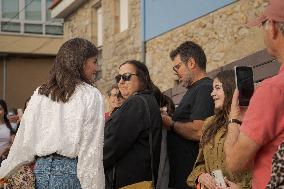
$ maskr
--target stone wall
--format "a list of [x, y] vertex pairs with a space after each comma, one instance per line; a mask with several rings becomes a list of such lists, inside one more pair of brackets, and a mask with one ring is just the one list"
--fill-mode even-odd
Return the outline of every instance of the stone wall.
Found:
[[211, 71], [217, 68], [249, 55], [265, 48], [262, 37], [261, 30], [258, 28], [248, 28], [244, 25], [249, 20], [259, 15], [267, 4], [267, 0], [240, 0], [211, 13], [157, 37], [147, 42], [146, 47], [146, 61], [151, 73], [153, 81], [160, 87], [162, 91], [166, 90], [174, 86], [174, 81], [176, 77], [173, 72], [171, 62], [169, 55], [170, 51], [186, 40], [191, 40], [201, 45], [204, 49], [208, 60], [207, 71]]
[[[122, 32], [119, 32], [117, 13], [116, 0], [88, 0], [69, 16], [64, 21], [64, 39], [67, 40], [76, 37], [82, 37], [88, 39], [96, 44], [96, 14], [95, 10], [99, 3], [102, 7], [103, 15], [103, 45], [100, 47], [102, 54], [100, 62], [102, 73], [102, 77], [96, 84], [98, 88], [105, 96], [106, 92], [114, 82], [114, 77], [118, 72], [118, 66], [126, 60], [134, 59], [141, 60], [141, 48], [140, 25], [140, 0], [129, 0], [128, 15], [128, 29]], [[105, 107], [108, 107], [107, 102]]]
[[94, 11], [98, 3], [101, 3], [103, 14], [103, 46], [101, 47], [102, 51], [102, 59], [100, 63], [102, 71], [102, 78], [98, 81], [96, 83], [99, 88], [104, 94], [114, 81], [114, 77], [118, 72], [118, 66], [125, 61], [131, 59], [136, 59], [140, 60], [141, 54], [140, 22], [140, 1], [136, 0], [129, 0], [128, 14], [129, 18], [128, 25], [128, 29], [120, 33], [117, 28], [116, 7], [117, 9], [115, 2], [118, 0], [101, 0], [103, 1], [95, 0], [88, 0], [71, 15], [66, 18], [64, 24], [64, 36], [65, 40], [76, 37], [82, 37], [92, 41], [96, 44], [96, 40], [94, 26], [96, 23], [96, 19]]

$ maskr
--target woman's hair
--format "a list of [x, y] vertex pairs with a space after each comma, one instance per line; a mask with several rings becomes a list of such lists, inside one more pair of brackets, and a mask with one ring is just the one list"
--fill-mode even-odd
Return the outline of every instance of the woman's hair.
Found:
[[10, 133], [11, 135], [15, 133], [12, 128], [12, 127], [8, 118], [7, 119], [8, 110], [6, 102], [2, 99], [0, 99], [0, 106], [3, 108], [4, 112], [4, 122], [7, 127], [10, 131]]
[[84, 66], [88, 58], [97, 57], [98, 51], [94, 44], [85, 39], [79, 38], [75, 38], [70, 40], [69, 40], [62, 45], [59, 50], [56, 57], [52, 68], [50, 72], [49, 80], [39, 88], [39, 94], [47, 96], [51, 95], [50, 96], [53, 101], [67, 102], [74, 92], [77, 84], [84, 82], [89, 84], [93, 84], [86, 77], [84, 73]]
[[153, 91], [154, 85], [150, 77], [148, 69], [146, 66], [146, 65], [139, 61], [135, 60], [128, 60], [120, 65], [119, 68], [123, 65], [128, 64], [133, 65], [136, 69], [136, 73], [139, 79], [140, 83], [140, 91], [147, 90]]
[[232, 101], [233, 94], [236, 87], [235, 82], [234, 75], [234, 71], [232, 70], [226, 70], [218, 73], [213, 79], [217, 79], [221, 82], [225, 97], [223, 106], [219, 109], [215, 109], [215, 114], [214, 119], [210, 122], [208, 126], [205, 130], [202, 137], [201, 141], [201, 145], [203, 145], [209, 142], [214, 136], [220, 128], [225, 127], [227, 130], [227, 126], [229, 119], [229, 113]]

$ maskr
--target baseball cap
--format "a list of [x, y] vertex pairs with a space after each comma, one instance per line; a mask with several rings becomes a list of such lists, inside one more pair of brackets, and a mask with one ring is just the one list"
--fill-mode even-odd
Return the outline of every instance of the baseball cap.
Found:
[[262, 15], [257, 18], [253, 20], [248, 22], [246, 25], [250, 27], [257, 26], [261, 24], [264, 21], [268, 19], [269, 19], [280, 22], [284, 22], [284, 0], [270, 0], [268, 5], [265, 9]]

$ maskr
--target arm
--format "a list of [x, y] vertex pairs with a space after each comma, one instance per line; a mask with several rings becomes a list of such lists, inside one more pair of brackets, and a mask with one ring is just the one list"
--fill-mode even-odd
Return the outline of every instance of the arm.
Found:
[[[212, 86], [210, 85], [203, 85], [205, 86], [200, 86], [197, 90], [194, 99], [194, 103], [190, 104], [191, 110], [190, 109], [191, 114], [189, 115], [188, 119], [193, 121], [183, 122], [177, 121], [174, 125], [174, 131], [181, 136], [186, 139], [194, 140], [199, 141], [201, 136], [202, 131], [202, 127], [206, 118], [213, 115], [214, 113], [214, 107], [213, 100], [210, 94], [212, 90]], [[162, 116], [163, 120], [163, 123], [165, 128], [170, 129], [170, 127], [173, 122], [172, 118], [168, 116]]]
[[[199, 141], [201, 136], [202, 130], [202, 126], [204, 123], [204, 121], [202, 120], [195, 120], [192, 122], [175, 122], [173, 126], [173, 130], [178, 134], [184, 138], [187, 139]], [[172, 118], [171, 117], [166, 115], [162, 115], [163, 122], [163, 126], [167, 129], [170, 129], [171, 125], [173, 122]]]
[[252, 163], [255, 156], [257, 152], [260, 147], [257, 143], [242, 133], [240, 133], [239, 127], [240, 126], [235, 123], [230, 123], [228, 127], [228, 133], [225, 142], [224, 146], [224, 150], [226, 155], [226, 162], [228, 170], [233, 171], [231, 172], [244, 171], [250, 169], [253, 163]]
[[104, 126], [104, 104], [102, 96], [99, 92], [95, 92], [93, 98], [90, 98], [90, 104], [86, 112], [86, 118], [83, 126], [81, 126], [82, 128], [79, 151], [78, 155], [77, 172], [78, 177], [83, 188], [90, 188], [99, 189], [104, 188], [105, 182], [104, 172], [103, 165], [103, 148]]
[[146, 129], [144, 119], [145, 121], [146, 112], [144, 103], [141, 98], [137, 96], [133, 96], [124, 103], [117, 111], [112, 114], [111, 118], [107, 121], [105, 129], [104, 152], [104, 168], [106, 169], [110, 168], [123, 156], [127, 153], [132, 146], [137, 140], [142, 131]]
[[203, 173], [206, 173], [205, 162], [202, 148], [200, 148], [199, 151], [199, 153], [195, 163], [192, 171], [188, 177], [187, 180], [187, 185], [194, 188], [196, 187], [196, 181], [197, 181], [199, 176]]
[[[283, 114], [284, 102], [279, 89], [264, 82], [256, 91], [251, 100], [242, 125], [240, 129], [233, 123], [230, 124], [228, 128], [228, 135], [226, 139], [224, 149], [225, 147], [226, 159], [227, 165], [229, 170], [234, 171], [239, 171], [246, 170], [252, 166], [252, 163], [259, 149], [264, 145], [274, 140], [275, 136], [279, 135], [282, 131], [282, 127], [279, 127]], [[232, 101], [231, 109], [230, 114], [230, 118], [238, 119], [242, 118], [241, 114], [243, 113], [242, 109], [238, 105], [238, 93], [239, 92], [235, 91]], [[263, 109], [265, 106], [265, 114], [263, 114]]]

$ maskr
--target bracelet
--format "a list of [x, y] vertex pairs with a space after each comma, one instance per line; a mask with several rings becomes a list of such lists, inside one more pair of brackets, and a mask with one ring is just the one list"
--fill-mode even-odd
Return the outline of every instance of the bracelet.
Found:
[[173, 131], [174, 131], [175, 123], [177, 122], [173, 121], [172, 121], [170, 125], [170, 130]]
[[228, 123], [230, 124], [231, 123], [235, 123], [239, 125], [243, 124], [241, 123], [243, 122], [237, 119], [231, 119], [231, 121], [230, 119]]

